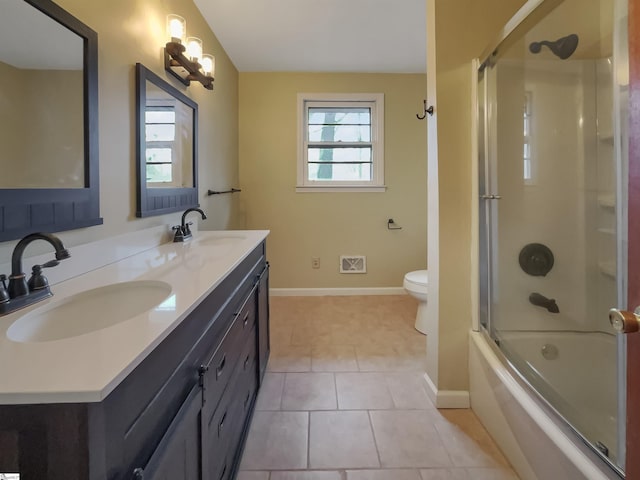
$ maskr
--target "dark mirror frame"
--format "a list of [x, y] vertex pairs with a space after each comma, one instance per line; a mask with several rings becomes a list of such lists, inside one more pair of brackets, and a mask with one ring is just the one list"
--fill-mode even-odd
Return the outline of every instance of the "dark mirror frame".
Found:
[[[50, 0], [23, 0], [46, 15], [82, 38], [84, 46], [84, 72], [83, 76], [84, 98], [84, 188], [76, 188], [0, 189], [0, 242], [20, 238], [29, 233], [37, 231], [56, 232], [103, 224], [99, 209], [98, 96], [98, 42], [97, 33]], [[46, 44], [41, 47], [46, 49]]]
[[[137, 202], [136, 217], [145, 217], [170, 213], [184, 210], [191, 207], [198, 207], [198, 141], [198, 105], [187, 96], [145, 67], [141, 63], [136, 63], [136, 147], [137, 187]], [[193, 109], [193, 141], [192, 148], [193, 156], [191, 160], [193, 164], [193, 187], [159, 188], [149, 188], [146, 181], [145, 140], [146, 84], [147, 80], [179, 101]]]

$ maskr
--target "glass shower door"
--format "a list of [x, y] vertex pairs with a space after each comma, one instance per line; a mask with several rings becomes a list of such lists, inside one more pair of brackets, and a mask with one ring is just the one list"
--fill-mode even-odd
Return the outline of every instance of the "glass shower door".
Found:
[[618, 378], [624, 367], [618, 357], [618, 343], [608, 323], [608, 309], [620, 303], [622, 280], [617, 268], [623, 254], [619, 247], [621, 224], [621, 128], [616, 113], [621, 91], [616, 79], [617, 58], [614, 54], [614, 24], [620, 13], [615, 0], [567, 0], [519, 26], [484, 63], [479, 75], [481, 140], [480, 183], [480, 249], [483, 259], [481, 297], [487, 299], [481, 311], [481, 322], [512, 364], [549, 405], [613, 465], [622, 467], [624, 446], [618, 420], [624, 402], [619, 401]]

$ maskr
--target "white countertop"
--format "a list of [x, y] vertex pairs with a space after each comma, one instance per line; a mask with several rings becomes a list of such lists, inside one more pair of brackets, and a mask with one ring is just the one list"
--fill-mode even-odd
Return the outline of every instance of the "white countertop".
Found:
[[[227, 231], [211, 232], [202, 231], [194, 233], [194, 239], [184, 243], [166, 243], [51, 286], [54, 296], [29, 307], [0, 318], [0, 404], [98, 402], [104, 399], [244, 258], [267, 237], [269, 231]], [[169, 299], [163, 306], [104, 329], [70, 338], [46, 342], [14, 342], [7, 337], [7, 331], [12, 324], [26, 314], [80, 292], [106, 285], [133, 280], [158, 280], [168, 283], [172, 289]], [[230, 237], [226, 243], [212, 242], [211, 238]], [[86, 321], [91, 323], [91, 312], [86, 312]], [[64, 262], [73, 262], [73, 249], [69, 248], [72, 257]]]

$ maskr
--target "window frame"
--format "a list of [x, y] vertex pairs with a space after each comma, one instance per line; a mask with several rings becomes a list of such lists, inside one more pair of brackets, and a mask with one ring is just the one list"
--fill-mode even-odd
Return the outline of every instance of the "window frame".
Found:
[[[296, 192], [384, 192], [386, 188], [384, 181], [384, 94], [378, 93], [330, 94], [324, 93], [299, 93], [297, 97], [297, 130], [298, 136], [297, 173]], [[308, 108], [321, 106], [339, 108], [364, 106], [371, 107], [371, 141], [366, 143], [371, 145], [372, 151], [372, 176], [370, 181], [320, 181], [308, 179], [308, 145]]]
[[[151, 164], [171, 164], [171, 181], [167, 182], [154, 182], [147, 180], [147, 184], [152, 187], [176, 187], [182, 185], [182, 170], [176, 161], [177, 155], [176, 146], [178, 141], [177, 134], [177, 122], [176, 117], [178, 114], [176, 107], [177, 102], [173, 99], [163, 99], [161, 100], [148, 100], [145, 109], [145, 114], [148, 111], [173, 111], [174, 115], [174, 140], [169, 140], [158, 141], [150, 140], [145, 140], [145, 167], [150, 164], [147, 160], [147, 156], [146, 151], [150, 148], [169, 148], [171, 151], [171, 162], [152, 162]], [[145, 117], [145, 138], [146, 136], [146, 126], [150, 124], [146, 120], [146, 114]]]

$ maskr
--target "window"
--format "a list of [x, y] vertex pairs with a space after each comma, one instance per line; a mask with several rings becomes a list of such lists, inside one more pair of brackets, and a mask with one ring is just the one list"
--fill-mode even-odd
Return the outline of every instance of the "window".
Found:
[[297, 191], [384, 191], [384, 154], [383, 138], [384, 98], [383, 94], [298, 94], [299, 128], [298, 181]]
[[523, 113], [523, 135], [524, 139], [523, 146], [523, 178], [526, 183], [532, 183], [533, 179], [532, 150], [531, 128], [532, 118], [532, 92], [528, 91], [525, 94]]
[[172, 186], [180, 183], [180, 176], [175, 164], [176, 132], [176, 113], [174, 105], [157, 103], [153, 105], [147, 104], [145, 111], [145, 131], [146, 149], [145, 153], [146, 165], [146, 178], [148, 183]]

